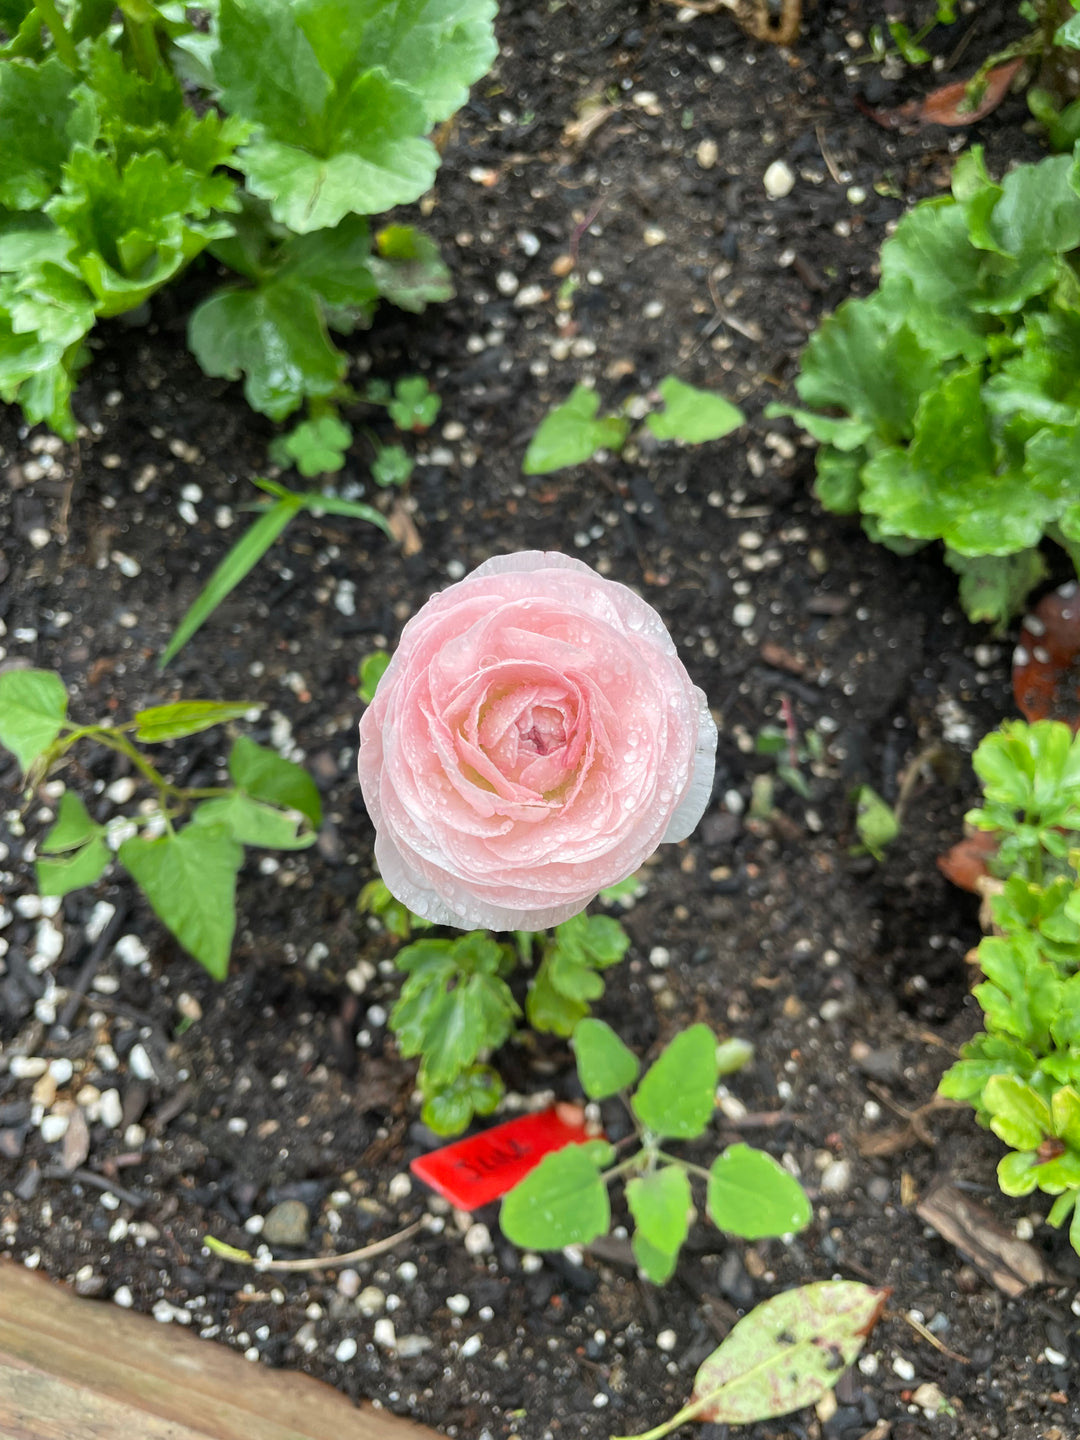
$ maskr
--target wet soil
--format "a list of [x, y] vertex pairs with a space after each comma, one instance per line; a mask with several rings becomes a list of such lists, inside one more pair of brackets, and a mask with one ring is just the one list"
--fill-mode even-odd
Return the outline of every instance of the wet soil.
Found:
[[[1012, 5], [985, 4], [931, 42], [957, 69], [887, 78], [860, 59], [885, 6], [820, 4], [791, 52], [750, 41], [727, 13], [684, 20], [672, 5], [596, 3], [503, 7], [500, 63], [458, 119], [425, 220], [455, 272], [458, 299], [417, 319], [389, 313], [351, 343], [358, 374], [426, 373], [444, 402], [407, 494], [422, 548], [410, 557], [358, 522], [303, 517], [163, 674], [155, 666], [166, 638], [241, 528], [273, 427], [246, 409], [238, 388], [203, 378], [183, 346], [184, 305], [214, 277], [197, 270], [142, 329], [104, 326], [76, 404], [84, 435], [66, 448], [3, 417], [3, 662], [57, 668], [71, 689], [73, 714], [88, 721], [176, 697], [249, 698], [267, 706], [251, 735], [303, 755], [322, 789], [328, 820], [315, 850], [247, 862], [231, 976], [218, 986], [178, 949], [130, 887], [107, 879], [45, 918], [36, 913], [30, 859], [56, 797], [40, 793], [20, 819], [16, 770], [4, 757], [6, 953], [0, 963], [0, 1233], [7, 1252], [110, 1304], [131, 1304], [242, 1350], [256, 1363], [299, 1368], [461, 1437], [605, 1437], [654, 1425], [687, 1399], [696, 1367], [743, 1312], [785, 1286], [839, 1275], [893, 1287], [889, 1311], [829, 1408], [751, 1426], [756, 1438], [1063, 1440], [1080, 1432], [1068, 1357], [1077, 1341], [1080, 1263], [1031, 1206], [996, 1193], [997, 1143], [962, 1110], [927, 1114], [919, 1136], [905, 1126], [976, 1023], [964, 954], [979, 938], [975, 901], [950, 889], [934, 866], [974, 796], [970, 749], [1011, 708], [1007, 647], [964, 621], [939, 554], [894, 557], [812, 501], [812, 456], [786, 424], [762, 421], [762, 406], [787, 392], [799, 349], [819, 313], [872, 286], [878, 247], [907, 204], [944, 187], [955, 150], [978, 138], [993, 170], [1040, 153], [1015, 96], [974, 130], [886, 131], [864, 113], [965, 73], [1016, 31]], [[372, 833], [354, 780], [357, 668], [432, 592], [493, 553], [531, 547], [563, 550], [636, 587], [659, 609], [721, 722], [715, 799], [696, 835], [647, 867], [645, 894], [623, 918], [634, 944], [597, 1008], [644, 1055], [694, 1019], [754, 1042], [754, 1063], [732, 1079], [709, 1146], [747, 1139], [798, 1169], [815, 1202], [814, 1226], [792, 1242], [734, 1243], [699, 1222], [672, 1283], [659, 1290], [638, 1279], [621, 1235], [580, 1256], [524, 1257], [499, 1235], [496, 1212], [452, 1214], [407, 1178], [408, 1161], [433, 1143], [411, 1103], [413, 1065], [398, 1059], [385, 1022], [396, 993], [394, 941], [354, 909], [371, 869]], [[673, 373], [738, 400], [750, 423], [727, 441], [693, 450], [658, 448], [525, 481], [520, 456], [545, 409], [586, 378], [613, 404]], [[916, 1215], [915, 1203], [946, 1177], [1042, 1253], [1055, 1279], [1011, 1300]], [[441, 1228], [358, 1268], [254, 1276], [203, 1249], [204, 1235], [253, 1246], [263, 1217], [285, 1199], [306, 1207], [311, 1236], [284, 1256], [354, 1249], [433, 1211]], [[40, 1130], [40, 1081], [10, 1064], [20, 1054], [74, 1062], [58, 1098], [116, 1090], [121, 1115], [89, 1106], [88, 1152], [73, 1174]], [[496, 1057], [518, 1105], [578, 1096], [564, 1047], [527, 1037]], [[870, 783], [890, 802], [915, 764], [902, 832], [881, 863], [854, 853], [853, 787]], [[801, 761], [807, 797], [784, 785], [753, 742], [764, 724], [821, 737], [820, 759]], [[63, 776], [103, 816], [115, 811], [103, 790], [127, 773], [114, 756], [91, 752]], [[213, 783], [227, 741], [211, 732], [177, 746], [168, 761], [184, 784]], [[363, 485], [371, 452], [360, 430], [341, 483]], [[761, 179], [774, 160], [792, 169], [791, 193], [770, 200]], [[564, 288], [567, 255], [577, 260], [577, 289]], [[87, 995], [64, 1019], [66, 991]]]

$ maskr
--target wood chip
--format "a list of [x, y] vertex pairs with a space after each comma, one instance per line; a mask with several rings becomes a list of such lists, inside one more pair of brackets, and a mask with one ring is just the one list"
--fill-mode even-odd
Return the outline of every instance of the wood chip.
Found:
[[420, 553], [423, 547], [421, 538], [409, 512], [399, 499], [394, 505], [387, 519], [392, 533], [402, 549], [402, 553], [406, 558]]
[[65, 1171], [71, 1172], [83, 1165], [89, 1155], [90, 1147], [90, 1136], [83, 1110], [77, 1107], [70, 1116], [67, 1130], [64, 1135], [61, 1156], [61, 1163]]
[[916, 1207], [916, 1214], [966, 1257], [1001, 1291], [1012, 1298], [1018, 1297], [1032, 1286], [1056, 1282], [1057, 1278], [1034, 1246], [1017, 1238], [1013, 1232], [1001, 1224], [987, 1207], [967, 1197], [954, 1186], [946, 1183], [933, 1188]]

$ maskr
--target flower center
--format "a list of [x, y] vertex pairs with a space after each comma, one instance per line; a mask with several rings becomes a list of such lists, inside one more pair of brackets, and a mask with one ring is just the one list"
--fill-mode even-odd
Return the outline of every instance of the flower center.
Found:
[[537, 705], [518, 718], [516, 724], [521, 749], [540, 757], [544, 757], [566, 746], [566, 735], [563, 717], [557, 709]]

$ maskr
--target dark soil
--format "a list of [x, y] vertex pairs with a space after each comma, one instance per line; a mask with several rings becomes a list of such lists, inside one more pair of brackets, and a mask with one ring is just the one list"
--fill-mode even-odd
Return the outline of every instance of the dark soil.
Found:
[[[899, 103], [939, 82], [925, 70], [888, 82], [849, 35], [885, 18], [885, 5], [819, 5], [792, 53], [749, 41], [726, 12], [681, 24], [672, 5], [584, 0], [503, 9], [500, 63], [459, 119], [425, 223], [455, 270], [459, 298], [419, 319], [387, 313], [353, 351], [378, 376], [424, 371], [444, 399], [436, 430], [419, 440], [409, 502], [423, 545], [410, 559], [359, 522], [302, 519], [162, 676], [155, 657], [239, 529], [271, 434], [234, 387], [204, 379], [183, 346], [184, 297], [162, 297], [148, 329], [107, 326], [77, 401], [83, 439], [55, 450], [7, 414], [1, 436], [9, 483], [0, 501], [6, 662], [60, 670], [77, 717], [92, 720], [176, 697], [249, 698], [268, 707], [249, 734], [303, 752], [323, 791], [328, 820], [315, 850], [246, 865], [231, 978], [217, 986], [175, 946], [130, 887], [111, 882], [68, 898], [56, 919], [64, 949], [48, 961], [28, 861], [50, 813], [47, 792], [18, 820], [16, 768], [7, 760], [6, 954], [0, 963], [0, 1223], [5, 1250], [92, 1295], [153, 1310], [270, 1364], [297, 1367], [462, 1437], [604, 1437], [652, 1426], [685, 1402], [697, 1366], [741, 1314], [782, 1287], [838, 1275], [893, 1287], [890, 1310], [838, 1392], [839, 1408], [751, 1426], [753, 1437], [1065, 1439], [1080, 1432], [1067, 1366], [1078, 1328], [1080, 1264], [1065, 1242], [996, 1191], [997, 1143], [962, 1110], [929, 1115], [924, 1143], [903, 1128], [976, 1023], [963, 956], [979, 935], [974, 901], [946, 886], [934, 858], [958, 836], [975, 788], [967, 756], [1010, 707], [1007, 649], [964, 621], [938, 553], [896, 558], [811, 500], [812, 458], [787, 425], [762, 421], [763, 404], [787, 393], [800, 346], [820, 313], [871, 287], [879, 245], [909, 202], [942, 189], [955, 151], [978, 138], [993, 170], [1040, 153], [1015, 96], [974, 130], [886, 131], [858, 107]], [[648, 892], [624, 918], [635, 944], [598, 1007], [643, 1054], [695, 1019], [755, 1043], [756, 1060], [733, 1080], [711, 1144], [744, 1138], [796, 1166], [815, 1200], [815, 1224], [792, 1243], [735, 1244], [701, 1223], [666, 1289], [639, 1281], [620, 1236], [584, 1256], [522, 1260], [489, 1214], [459, 1216], [358, 1270], [255, 1276], [203, 1250], [203, 1236], [254, 1246], [260, 1217], [285, 1198], [307, 1206], [313, 1230], [295, 1255], [348, 1251], [440, 1208], [407, 1177], [408, 1161], [432, 1143], [410, 1101], [414, 1066], [398, 1059], [385, 1020], [397, 989], [393, 941], [354, 910], [371, 870], [372, 834], [355, 781], [356, 669], [436, 589], [494, 553], [532, 547], [564, 550], [637, 587], [661, 612], [721, 722], [717, 794], [696, 835], [647, 869]], [[519, 469], [525, 442], [547, 407], [588, 376], [613, 403], [673, 372], [739, 400], [750, 424], [727, 442], [686, 451], [668, 448], [524, 482]], [[947, 1176], [1044, 1250], [1059, 1281], [1010, 1301], [917, 1217], [914, 1202]], [[73, 1177], [41, 1133], [38, 1082], [8, 1069], [18, 1054], [75, 1062], [59, 1099], [118, 1089], [124, 1118], [111, 1129], [90, 1110], [89, 1155]], [[892, 801], [903, 770], [931, 747], [941, 753], [913, 790], [901, 835], [881, 863], [853, 855], [852, 786], [867, 782]], [[800, 735], [817, 730], [825, 758], [804, 768], [810, 800], [775, 782], [773, 813], [750, 817], [751, 784], [775, 765], [752, 742], [789, 707]], [[565, 1048], [528, 1039], [496, 1057], [515, 1095], [577, 1096]], [[972, 29], [954, 79], [1014, 33], [1014, 5], [986, 3], [931, 40], [947, 58]], [[108, 754], [90, 752], [63, 777], [106, 816], [104, 789], [126, 772]], [[210, 731], [170, 757], [186, 784], [212, 782], [226, 742]], [[576, 247], [581, 283], [563, 310], [554, 265]], [[767, 199], [761, 176], [778, 159], [797, 176], [786, 199]], [[614, 109], [576, 144], [567, 130], [592, 97]], [[63, 1028], [64, 994], [96, 956], [86, 999]], [[911, 1394], [933, 1381], [950, 1404], [933, 1419]], [[99, 901], [116, 908], [102, 946], [85, 929]], [[368, 457], [360, 439], [342, 481], [363, 481]], [[916, 1310], [944, 1348], [929, 1344], [903, 1317]], [[391, 1319], [399, 1348], [376, 1343], [379, 1316]]]

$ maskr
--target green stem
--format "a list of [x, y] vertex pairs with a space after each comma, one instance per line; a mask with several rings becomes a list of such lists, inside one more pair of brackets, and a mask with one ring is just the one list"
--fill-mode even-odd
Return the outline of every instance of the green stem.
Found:
[[686, 1171], [695, 1175], [707, 1181], [711, 1179], [710, 1172], [701, 1166], [680, 1157], [676, 1157], [662, 1151], [657, 1151], [658, 1158], [670, 1164], [678, 1165]]
[[121, 6], [124, 27], [138, 71], [145, 80], [152, 80], [158, 68], [160, 57], [152, 10], [131, 0], [127, 0]]
[[50, 32], [56, 52], [64, 65], [75, 75], [81, 75], [81, 69], [75, 44], [60, 15], [54, 0], [34, 0], [35, 8]]
[[685, 1423], [698, 1418], [706, 1412], [714, 1397], [706, 1396], [692, 1402], [685, 1406], [667, 1421], [648, 1431], [635, 1436], [612, 1436], [609, 1440], [660, 1440]]

